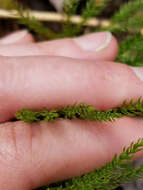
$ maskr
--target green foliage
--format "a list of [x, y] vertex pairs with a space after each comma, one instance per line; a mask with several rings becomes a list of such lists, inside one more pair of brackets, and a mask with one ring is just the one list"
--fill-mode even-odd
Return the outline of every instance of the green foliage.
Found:
[[109, 3], [111, 0], [91, 0], [87, 1], [85, 9], [84, 8], [81, 15], [84, 20], [86, 20], [83, 22], [87, 21], [87, 19], [91, 18], [100, 14]]
[[[81, 10], [81, 14], [82, 22], [78, 25], [73, 25], [70, 21], [70, 17], [76, 14], [77, 14], [77, 8], [78, 10], [80, 0], [65, 0], [63, 14], [67, 15], [67, 22], [63, 24], [63, 28], [62, 33], [61, 33], [57, 35], [53, 31], [43, 24], [35, 19], [30, 17], [29, 14], [25, 15], [24, 13], [23, 15], [24, 10], [20, 4], [16, 1], [8, 0], [0, 0], [0, 3], [3, 8], [8, 9], [14, 9], [18, 10], [18, 11], [21, 16], [20, 20], [19, 18], [19, 23], [23, 24], [28, 27], [28, 28], [46, 39], [48, 38], [52, 39], [59, 38], [63, 37], [76, 36], [84, 32], [85, 27], [84, 26], [87, 21], [91, 18], [95, 16], [97, 16], [102, 12], [103, 12], [106, 7], [110, 2], [112, 0], [87, 0], [85, 1], [86, 3], [85, 7]], [[95, 29], [94, 30], [109, 30], [116, 33], [117, 32], [122, 32], [126, 31], [135, 33], [140, 31], [139, 30], [143, 27], [143, 0], [130, 0], [129, 2], [124, 4], [116, 13], [110, 20], [111, 21], [111, 25], [107, 27], [99, 27]], [[89, 28], [90, 32], [92, 29]]]
[[69, 37], [76, 36], [83, 32], [84, 30], [84, 26], [85, 24], [88, 20], [89, 19], [100, 14], [108, 4], [111, 0], [87, 0], [86, 3], [85, 8], [81, 10], [81, 14], [82, 21], [81, 23], [77, 25], [73, 25], [70, 21], [70, 17], [76, 14], [77, 14], [77, 9], [80, 1], [78, 0], [70, 0], [72, 1], [65, 0], [64, 9], [65, 12], [68, 18], [68, 20], [63, 26], [63, 30], [62, 35], [65, 37]]
[[28, 12], [27, 11], [27, 16], [23, 15], [18, 21], [19, 25], [20, 24], [26, 25], [29, 29], [30, 30], [35, 32], [39, 34], [39, 36], [45, 39], [45, 38], [47, 39], [51, 39], [56, 38], [56, 34], [50, 29], [44, 26], [41, 22], [37, 21], [34, 17], [30, 17]]
[[40, 111], [33, 111], [26, 109], [24, 109], [16, 113], [15, 116], [17, 120], [21, 120], [25, 122], [35, 122], [43, 120], [48, 122], [48, 121], [52, 122], [56, 119], [58, 118], [73, 119], [83, 119], [83, 120], [87, 119], [91, 121], [96, 121], [100, 122], [105, 121], [109, 121], [111, 122], [115, 120], [115, 118], [120, 118], [124, 116], [128, 116], [132, 117], [137, 116], [143, 116], [143, 100], [140, 99], [140, 97], [137, 101], [131, 100], [128, 104], [125, 100], [123, 103], [120, 107], [118, 107], [108, 110], [104, 111], [100, 111], [90, 105], [86, 105], [82, 103], [78, 105], [75, 104], [70, 106], [64, 107], [62, 107], [58, 109], [54, 109], [50, 111], [51, 110], [44, 109]]
[[71, 1], [67, 0], [64, 0], [64, 13], [68, 16], [70, 16], [76, 14], [77, 10], [80, 0], [69, 0]]
[[70, 21], [71, 16], [76, 14], [77, 10], [80, 0], [64, 0], [64, 10], [63, 15], [64, 13], [67, 17], [67, 22], [62, 24], [62, 34], [59, 35], [59, 37], [67, 37], [71, 36], [71, 37], [75, 35], [77, 28], [77, 27], [73, 25]]
[[124, 40], [122, 41], [124, 42], [120, 43], [120, 48], [117, 59], [116, 60], [116, 61], [128, 64], [132, 66], [143, 66], [143, 35], [142, 35], [139, 33], [132, 36], [131, 35]]
[[138, 32], [143, 26], [143, 0], [132, 0], [122, 6], [118, 12], [114, 15], [112, 19], [111, 19], [113, 23], [120, 25], [120, 28], [124, 29], [126, 31], [132, 31], [134, 30]]

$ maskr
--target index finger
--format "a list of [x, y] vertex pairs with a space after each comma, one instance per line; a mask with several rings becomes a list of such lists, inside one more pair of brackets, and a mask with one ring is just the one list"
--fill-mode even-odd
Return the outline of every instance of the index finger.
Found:
[[122, 101], [128, 98], [133, 98], [140, 97], [143, 93], [143, 86], [142, 82], [138, 79], [136, 75], [130, 67], [122, 64], [109, 62], [101, 62], [87, 61], [75, 59], [59, 57], [54, 57], [39, 56], [35, 57], [17, 57], [13, 58], [1, 57], [0, 66], [1, 70], [0, 79], [0, 114], [1, 116], [0, 121], [2, 122], [12, 118], [16, 111], [25, 108], [33, 108], [40, 109], [44, 107], [49, 108], [54, 108], [62, 105], [63, 106], [75, 103], [76, 102], [78, 103], [83, 102], [87, 104], [91, 104], [97, 108], [102, 109], [108, 109], [112, 107], [116, 106], [122, 103]]

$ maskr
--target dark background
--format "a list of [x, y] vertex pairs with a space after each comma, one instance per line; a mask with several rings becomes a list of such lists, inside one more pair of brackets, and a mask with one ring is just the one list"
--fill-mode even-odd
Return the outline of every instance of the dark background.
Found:
[[[26, 8], [29, 8], [34, 10], [49, 11], [56, 11], [56, 10], [52, 4], [47, 0], [16, 0], [23, 4]], [[15, 30], [22, 29], [23, 27], [18, 25], [15, 20], [0, 19], [0, 28], [3, 30], [0, 30], [0, 37], [5, 35]], [[104, 11], [104, 13], [101, 13], [100, 17], [109, 18], [118, 10], [123, 3], [128, 1], [130, 0], [111, 0], [110, 4], [109, 5]], [[58, 32], [59, 29], [60, 31], [60, 26], [56, 23], [49, 23], [48, 26], [49, 27], [53, 29], [54, 31]], [[84, 7], [86, 1], [85, 0], [81, 0], [80, 7], [81, 8]], [[80, 8], [79, 10], [80, 13]]]

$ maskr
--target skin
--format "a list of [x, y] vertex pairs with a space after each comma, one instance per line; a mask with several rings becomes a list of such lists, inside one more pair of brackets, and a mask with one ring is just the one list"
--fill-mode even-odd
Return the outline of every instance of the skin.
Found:
[[[0, 154], [0, 187], [4, 190], [30, 190], [60, 180], [65, 179], [91, 171], [96, 167], [102, 166], [105, 162], [110, 161], [115, 153], [120, 154], [124, 146], [128, 146], [133, 141], [135, 142], [142, 137], [143, 129], [143, 121], [140, 119], [126, 117], [117, 120], [114, 123], [106, 122], [101, 123], [77, 120], [68, 120], [58, 119], [53, 124], [43, 122], [28, 124], [20, 121], [14, 122], [9, 122], [17, 110], [24, 108], [35, 108], [39, 109], [44, 107], [53, 108], [62, 105], [68, 105], [77, 102], [85, 102], [103, 110], [111, 108], [121, 104], [126, 98], [137, 98], [143, 95], [143, 84], [137, 77], [130, 67], [119, 63], [114, 63], [118, 49], [118, 45], [116, 40], [113, 36], [109, 45], [103, 50], [99, 52], [94, 52], [81, 50], [77, 45], [73, 39], [67, 39], [38, 43], [34, 43], [32, 35], [28, 34], [24, 38], [15, 43], [5, 45], [0, 40], [0, 50], [1, 54], [0, 61]], [[136, 159], [143, 156], [143, 150], [136, 155]], [[92, 36], [96, 44], [96, 33]]]

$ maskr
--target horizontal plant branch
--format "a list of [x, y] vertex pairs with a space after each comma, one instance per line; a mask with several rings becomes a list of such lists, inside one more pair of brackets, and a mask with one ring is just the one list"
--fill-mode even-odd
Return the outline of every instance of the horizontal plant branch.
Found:
[[[68, 18], [69, 19], [71, 23], [79, 25], [77, 24], [79, 24], [83, 22], [83, 18], [80, 16], [76, 15], [72, 16], [69, 18], [65, 14], [53, 12], [35, 11], [27, 10], [29, 11], [23, 11], [22, 13], [24, 17], [30, 17], [30, 18], [34, 17], [36, 20], [44, 22], [57, 22], [62, 23], [67, 22]], [[113, 25], [108, 19], [99, 19], [95, 17], [89, 19], [85, 22], [83, 24], [84, 26], [95, 27], [99, 27], [99, 26], [104, 28], [109, 27]], [[22, 18], [20, 14], [19, 15], [19, 11], [15, 10], [10, 10], [0, 9], [0, 18], [18, 19]], [[143, 35], [143, 29], [140, 30], [141, 34]]]
[[111, 121], [109, 122], [115, 121], [116, 118], [120, 118], [126, 116], [134, 117], [137, 116], [143, 117], [143, 101], [140, 97], [138, 100], [132, 100], [128, 103], [127, 101], [124, 101], [122, 105], [120, 107], [116, 107], [112, 109], [103, 111], [98, 110], [92, 106], [90, 105], [85, 105], [84, 103], [76, 104], [51, 110], [45, 109], [39, 111], [26, 109], [19, 111], [15, 114], [16, 119], [31, 123], [32, 122], [45, 121], [49, 122], [48, 121], [52, 122], [56, 120], [57, 118], [72, 119], [80, 119], [84, 120], [87, 119], [90, 121], [95, 121], [99, 122], [106, 121]]
[[[33, 17], [38, 20], [40, 21], [47, 22], [66, 22], [68, 18], [67, 17], [65, 14], [62, 14], [54, 12], [49, 12], [29, 11], [25, 11], [23, 12], [24, 16], [28, 16]], [[110, 21], [105, 19], [101, 20], [100, 20], [96, 18], [91, 18], [93, 19], [88, 19], [88, 20], [84, 25], [86, 26], [95, 27], [99, 26], [106, 27], [111, 25]], [[6, 10], [0, 9], [0, 18], [4, 18], [17, 19], [21, 18], [18, 11], [16, 10]], [[80, 16], [74, 15], [76, 16], [71, 16], [70, 21], [71, 23], [76, 24], [80, 24], [83, 20]]]

